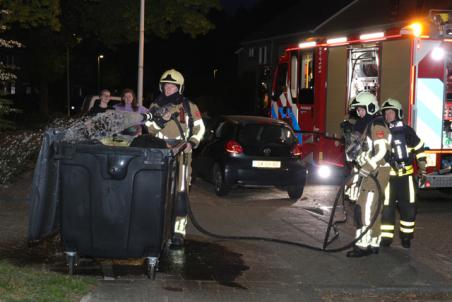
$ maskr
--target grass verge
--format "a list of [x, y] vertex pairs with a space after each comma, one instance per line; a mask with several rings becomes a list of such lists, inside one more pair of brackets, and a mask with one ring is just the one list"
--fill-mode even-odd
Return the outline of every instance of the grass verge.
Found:
[[0, 302], [25, 301], [49, 301], [67, 302], [78, 301], [93, 288], [96, 280], [92, 277], [76, 276], [71, 276], [34, 268], [17, 266], [10, 263], [4, 260], [0, 260]]

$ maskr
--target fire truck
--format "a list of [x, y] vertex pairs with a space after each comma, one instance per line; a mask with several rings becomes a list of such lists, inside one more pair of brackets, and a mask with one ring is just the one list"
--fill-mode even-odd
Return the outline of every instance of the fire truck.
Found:
[[302, 147], [304, 160], [311, 165], [312, 170], [326, 176], [332, 171], [345, 167], [344, 145], [341, 141], [342, 132], [340, 126], [349, 109], [349, 103], [360, 91], [368, 91], [374, 93], [381, 104], [389, 97], [399, 100], [404, 108], [404, 121], [414, 128], [427, 147], [428, 163], [428, 173], [425, 184], [431, 188], [452, 188], [452, 176], [450, 169], [452, 162], [452, 16], [451, 11], [430, 10], [427, 18], [419, 20], [412, 20], [402, 26], [369, 32], [355, 32], [342, 36], [333, 36], [311, 37], [295, 46], [287, 49], [279, 61], [274, 73], [272, 89], [272, 99], [269, 110], [272, 117], [288, 121], [296, 132]]

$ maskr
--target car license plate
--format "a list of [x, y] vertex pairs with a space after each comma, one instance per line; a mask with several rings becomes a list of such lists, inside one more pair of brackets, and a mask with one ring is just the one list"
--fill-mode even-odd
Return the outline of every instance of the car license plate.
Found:
[[253, 160], [252, 163], [252, 167], [259, 168], [280, 168], [281, 166], [281, 162], [279, 161], [265, 161]]

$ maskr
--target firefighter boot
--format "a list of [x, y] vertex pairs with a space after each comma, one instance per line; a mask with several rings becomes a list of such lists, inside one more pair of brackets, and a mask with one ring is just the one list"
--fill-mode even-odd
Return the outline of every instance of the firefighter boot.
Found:
[[402, 238], [401, 240], [401, 244], [404, 248], [408, 248], [407, 249], [411, 247], [411, 239], [409, 238]]
[[177, 216], [175, 220], [175, 224], [173, 238], [172, 236], [170, 248], [173, 249], [181, 249], [184, 245], [184, 239], [186, 231], [187, 220], [187, 216], [180, 217], [182, 216]]
[[184, 245], [184, 238], [182, 234], [176, 233], [172, 236], [170, 248], [175, 250], [180, 249], [182, 249]]
[[389, 238], [383, 237], [380, 242], [380, 246], [383, 247], [390, 247], [390, 246], [392, 243], [392, 238]]
[[366, 249], [362, 249], [355, 246], [353, 246], [353, 249], [347, 252], [346, 256], [351, 258], [355, 258], [362, 257], [374, 254], [378, 254], [379, 250], [377, 247], [372, 247], [368, 246]]

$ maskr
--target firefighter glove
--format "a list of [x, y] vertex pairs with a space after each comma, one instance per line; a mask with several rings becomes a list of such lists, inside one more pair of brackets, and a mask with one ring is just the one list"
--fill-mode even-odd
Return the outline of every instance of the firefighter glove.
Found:
[[364, 166], [366, 163], [365, 153], [361, 153], [357, 156], [356, 160], [359, 166]]
[[418, 161], [418, 175], [420, 178], [424, 176], [426, 173], [426, 161]]

